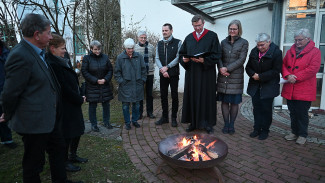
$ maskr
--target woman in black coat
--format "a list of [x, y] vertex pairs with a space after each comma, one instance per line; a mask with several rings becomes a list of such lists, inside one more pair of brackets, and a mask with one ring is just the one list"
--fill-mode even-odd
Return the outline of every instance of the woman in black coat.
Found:
[[249, 136], [253, 138], [259, 136], [258, 139], [261, 140], [265, 140], [268, 136], [270, 126], [272, 122], [272, 117], [273, 109], [272, 111], [274, 97], [278, 96], [280, 92], [280, 86], [279, 82], [280, 78], [280, 74], [282, 69], [282, 53], [278, 46], [271, 42], [269, 35], [265, 33], [261, 33], [257, 35], [256, 41], [257, 47], [253, 48], [249, 56], [248, 62], [246, 66], [246, 72], [250, 79], [248, 84], [247, 93], [252, 97], [254, 120], [254, 130]]
[[[85, 99], [80, 92], [79, 84], [77, 75], [73, 69], [69, 59], [64, 58], [66, 52], [65, 45], [65, 41], [60, 35], [53, 34], [53, 38], [49, 44], [49, 51], [47, 54], [47, 61], [51, 66], [59, 82], [61, 87], [62, 99], [62, 129], [65, 140], [67, 145], [66, 150], [66, 171], [79, 171], [81, 167], [72, 165], [71, 162], [87, 162], [87, 159], [78, 157], [77, 154], [77, 150], [81, 134], [84, 134], [84, 129], [85, 129], [83, 116], [81, 106]], [[70, 157], [68, 162], [68, 152], [70, 148]]]
[[92, 125], [92, 130], [98, 133], [99, 129], [97, 123], [96, 113], [97, 103], [102, 103], [103, 111], [103, 122], [105, 127], [112, 130], [112, 126], [110, 124], [110, 105], [109, 103], [112, 98], [113, 100], [113, 94], [112, 89], [110, 84], [112, 77], [113, 73], [113, 69], [109, 59], [108, 55], [101, 53], [101, 48], [102, 46], [100, 42], [95, 40], [90, 43], [90, 50], [91, 50], [89, 55], [84, 56], [81, 70], [84, 77], [86, 81], [86, 98], [89, 103], [89, 119]]

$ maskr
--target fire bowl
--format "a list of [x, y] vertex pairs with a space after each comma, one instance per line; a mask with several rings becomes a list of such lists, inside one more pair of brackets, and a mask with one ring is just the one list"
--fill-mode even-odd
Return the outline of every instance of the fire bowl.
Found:
[[[228, 153], [228, 147], [226, 143], [222, 140], [215, 136], [206, 134], [194, 133], [187, 133], [183, 134], [179, 134], [170, 136], [160, 142], [159, 145], [158, 150], [160, 155], [168, 164], [177, 166], [189, 169], [198, 169], [209, 168], [214, 167], [223, 160], [224, 160]], [[182, 141], [183, 138], [186, 137], [194, 136], [195, 134], [199, 140], [203, 143], [209, 144], [210, 143], [216, 140], [216, 141], [213, 146], [211, 146], [209, 150], [210, 150], [217, 153], [218, 154], [218, 158], [210, 159], [212, 160], [202, 161], [186, 161], [172, 158], [169, 153], [174, 147], [175, 149], [175, 145]]]

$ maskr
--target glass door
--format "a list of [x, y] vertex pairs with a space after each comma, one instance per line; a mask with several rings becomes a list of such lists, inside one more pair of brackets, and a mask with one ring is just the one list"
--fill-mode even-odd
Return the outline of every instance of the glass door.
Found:
[[[319, 71], [317, 74], [317, 99], [315, 104], [319, 103], [317, 104], [319, 105], [321, 109], [325, 109], [325, 97], [321, 97], [321, 94], [325, 92], [325, 71], [324, 67], [325, 53], [325, 12], [320, 12], [320, 19], [319, 23], [320, 31], [320, 37], [319, 48], [321, 51], [321, 66]], [[325, 7], [325, 4], [324, 5]]]

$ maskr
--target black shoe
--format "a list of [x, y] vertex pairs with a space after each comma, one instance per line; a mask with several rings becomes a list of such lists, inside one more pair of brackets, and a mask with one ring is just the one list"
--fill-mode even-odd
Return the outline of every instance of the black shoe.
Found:
[[82, 181], [74, 181], [66, 180], [65, 183], [85, 183]]
[[10, 143], [3, 144], [5, 145], [5, 146], [11, 149], [15, 149], [17, 146], [18, 145], [14, 142]]
[[135, 125], [136, 128], [140, 128], [140, 124], [137, 122], [134, 122], [132, 123], [134, 127]]
[[131, 125], [130, 124], [126, 124], [125, 127], [126, 130], [130, 130], [131, 129]]
[[189, 125], [187, 129], [186, 127], [186, 132], [190, 132], [196, 129], [193, 127], [191, 126], [193, 125]]
[[261, 132], [255, 130], [251, 133], [250, 134], [249, 136], [252, 138], [253, 138], [257, 137], [260, 133]]
[[206, 130], [208, 134], [212, 134], [214, 131], [215, 130], [211, 127], [206, 127]]
[[228, 133], [231, 135], [233, 135], [235, 132], [235, 128], [233, 127], [229, 127], [228, 129]]
[[142, 119], [143, 117], [142, 113], [141, 115], [140, 113], [139, 119]]
[[81, 170], [81, 167], [80, 166], [76, 166], [69, 162], [67, 162], [65, 166], [66, 171], [71, 172], [76, 172]]
[[104, 128], [105, 127], [108, 129], [113, 129], [113, 126], [109, 124], [104, 124]]
[[268, 138], [268, 133], [261, 133], [258, 138], [260, 140], [264, 140]]
[[223, 134], [228, 134], [229, 133], [229, 129], [228, 126], [225, 125], [222, 130]]
[[99, 129], [97, 125], [95, 126], [93, 126], [91, 127], [92, 131], [97, 132], [99, 132]]
[[82, 158], [76, 155], [76, 156], [72, 158], [73, 157], [69, 157], [69, 161], [75, 163], [84, 163], [88, 162], [88, 159], [84, 158]]
[[172, 118], [172, 127], [177, 127], [178, 126], [176, 118]]
[[154, 123], [157, 125], [161, 125], [167, 123], [169, 123], [168, 119], [163, 117], [162, 118]]
[[155, 119], [156, 118], [152, 113], [148, 113], [148, 115], [147, 116], [151, 119]]

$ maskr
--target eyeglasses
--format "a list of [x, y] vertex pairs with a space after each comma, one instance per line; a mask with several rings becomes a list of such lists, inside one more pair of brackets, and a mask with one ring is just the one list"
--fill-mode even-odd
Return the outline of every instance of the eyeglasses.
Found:
[[307, 38], [302, 38], [304, 39], [294, 39], [295, 42], [301, 42]]
[[193, 25], [194, 28], [200, 27], [204, 25], [202, 24], [198, 25]]
[[230, 28], [227, 30], [232, 31], [237, 31], [239, 29], [237, 28]]
[[267, 44], [257, 44], [257, 47], [263, 47]]
[[146, 41], [147, 37], [139, 37], [139, 39], [145, 39]]

